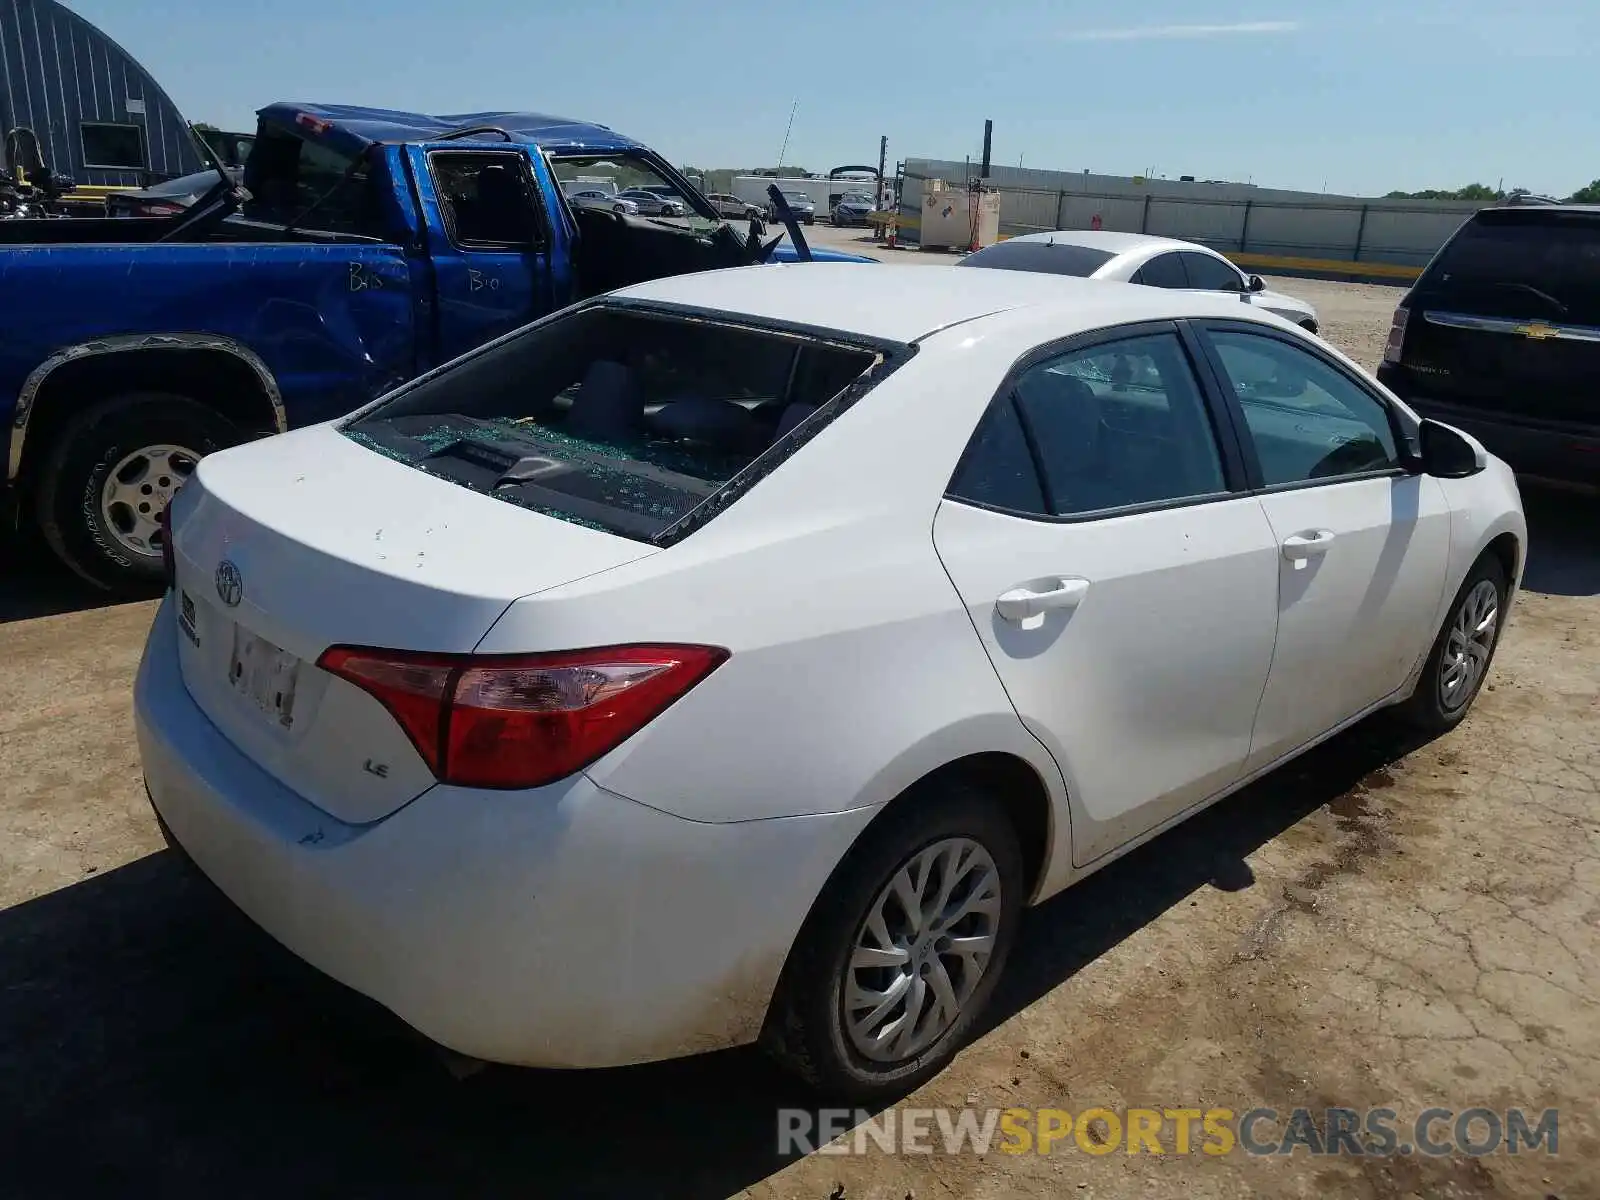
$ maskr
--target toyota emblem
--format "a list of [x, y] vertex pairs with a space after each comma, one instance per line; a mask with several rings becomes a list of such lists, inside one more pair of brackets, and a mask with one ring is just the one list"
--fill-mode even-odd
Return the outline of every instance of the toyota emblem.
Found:
[[229, 607], [235, 607], [241, 602], [244, 591], [241, 572], [231, 560], [222, 560], [217, 567], [214, 578], [217, 593], [222, 602]]

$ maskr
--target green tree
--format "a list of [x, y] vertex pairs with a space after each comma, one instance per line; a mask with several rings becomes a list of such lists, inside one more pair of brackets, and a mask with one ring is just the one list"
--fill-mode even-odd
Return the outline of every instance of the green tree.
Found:
[[194, 126], [197, 130], [204, 131], [219, 131], [219, 127], [213, 124], [206, 122], [195, 122]]
[[1571, 203], [1583, 203], [1587, 204], [1600, 203], [1600, 179], [1596, 179], [1586, 186], [1577, 190], [1568, 198]]

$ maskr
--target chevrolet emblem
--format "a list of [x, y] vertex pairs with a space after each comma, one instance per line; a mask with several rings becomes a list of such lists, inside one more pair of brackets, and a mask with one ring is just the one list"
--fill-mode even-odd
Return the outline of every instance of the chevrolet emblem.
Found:
[[1518, 326], [1516, 332], [1533, 339], [1542, 340], [1556, 336], [1559, 331], [1543, 322]]

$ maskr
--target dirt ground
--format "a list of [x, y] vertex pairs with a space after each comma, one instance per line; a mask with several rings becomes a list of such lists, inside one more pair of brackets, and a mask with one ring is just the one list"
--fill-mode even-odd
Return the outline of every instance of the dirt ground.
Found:
[[[1559, 1156], [1341, 1158], [1087, 1154], [1069, 1146], [1051, 1155], [780, 1157], [775, 1109], [816, 1103], [750, 1051], [627, 1071], [568, 1075], [490, 1068], [462, 1082], [392, 1017], [320, 977], [269, 941], [163, 849], [143, 796], [127, 706], [152, 603], [99, 606], [26, 542], [0, 542], [0, 1165], [0, 1195], [33, 1196], [723, 1196], [868, 1198], [1045, 1196], [1422, 1198], [1600, 1196], [1600, 504], [1531, 492], [1532, 562], [1486, 693], [1462, 728], [1433, 744], [1409, 745], [1377, 721], [1355, 729], [1029, 914], [988, 1032], [906, 1106], [1274, 1108], [1387, 1105], [1409, 1119], [1426, 1107], [1560, 1108]], [[1330, 339], [1370, 365], [1380, 352], [1395, 290], [1281, 279], [1273, 284], [1315, 301]], [[815, 240], [851, 244], [856, 235], [819, 231]]]

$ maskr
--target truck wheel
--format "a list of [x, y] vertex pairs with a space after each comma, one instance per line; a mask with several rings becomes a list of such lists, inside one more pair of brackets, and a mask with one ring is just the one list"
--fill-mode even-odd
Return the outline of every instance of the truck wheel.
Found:
[[143, 392], [121, 395], [94, 406], [74, 417], [51, 445], [39, 475], [35, 499], [38, 524], [49, 546], [66, 565], [93, 585], [109, 591], [140, 589], [160, 582], [163, 572], [160, 515], [203, 455], [243, 441], [245, 434], [219, 414], [190, 398], [169, 393]]

